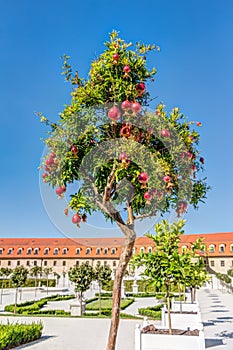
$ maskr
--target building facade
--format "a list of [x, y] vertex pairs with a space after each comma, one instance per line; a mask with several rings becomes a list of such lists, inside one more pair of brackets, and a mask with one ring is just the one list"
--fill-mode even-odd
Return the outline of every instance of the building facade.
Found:
[[[118, 263], [121, 251], [124, 245], [124, 238], [80, 238], [76, 239], [66, 238], [0, 238], [0, 268], [5, 267], [14, 268], [21, 265], [29, 269], [34, 266], [49, 267], [58, 274], [67, 273], [70, 268], [74, 266], [78, 266], [83, 262], [87, 262], [94, 267], [99, 262], [104, 265], [109, 265], [113, 271], [116, 270]], [[233, 232], [222, 233], [183, 235], [181, 237], [180, 250], [190, 246], [199, 237], [203, 238], [207, 253], [205, 257], [206, 262], [212, 270], [222, 273], [226, 273], [228, 269], [233, 268]], [[134, 254], [141, 252], [152, 252], [153, 248], [153, 242], [148, 238], [143, 236], [136, 239], [134, 250]]]

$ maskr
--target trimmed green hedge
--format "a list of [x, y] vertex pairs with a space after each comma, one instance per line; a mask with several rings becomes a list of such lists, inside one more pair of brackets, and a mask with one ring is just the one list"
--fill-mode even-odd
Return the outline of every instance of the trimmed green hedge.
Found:
[[[11, 283], [12, 282], [8, 279], [1, 279], [0, 282], [0, 288], [2, 288], [2, 287], [6, 289], [8, 288], [12, 288]], [[40, 284], [41, 288], [42, 286], [45, 287], [47, 286], [47, 280], [43, 278], [38, 278], [37, 281], [37, 288]], [[34, 287], [35, 285], [35, 279], [28, 278], [26, 282], [24, 287]], [[49, 279], [48, 282], [48, 287], [55, 287], [56, 285], [56, 280], [54, 279]]]
[[[40, 311], [40, 309], [50, 301], [62, 301], [72, 299], [76, 297], [73, 295], [54, 295], [44, 298], [43, 298], [37, 301], [28, 301], [17, 305], [16, 309], [16, 313], [25, 315], [38, 314], [44, 314], [44, 311], [48, 311], [46, 310]], [[10, 312], [14, 313], [14, 304], [10, 304], [5, 306], [4, 311]], [[50, 311], [59, 311], [63, 312], [63, 310], [47, 310]]]
[[21, 324], [17, 323], [13, 324], [0, 324], [0, 350], [5, 350], [10, 349], [13, 347], [19, 346], [23, 344], [25, 344], [38, 339], [41, 337], [43, 326], [41, 322], [39, 323], [34, 323], [34, 322], [30, 324]]
[[147, 316], [152, 318], [156, 320], [161, 320], [161, 310], [163, 306], [163, 304], [158, 304], [158, 305], [151, 307], [143, 308], [139, 308], [138, 312], [139, 312], [140, 315]]
[[[152, 293], [154, 294], [158, 292], [165, 292], [165, 287], [163, 287], [159, 289], [154, 286], [151, 286], [149, 281], [143, 280], [137, 280], [138, 290], [139, 293]], [[126, 294], [127, 292], [132, 293], [132, 286], [134, 282], [134, 280], [125, 280], [124, 282], [125, 290]], [[112, 280], [108, 282], [103, 286], [103, 289], [106, 291], [112, 292], [113, 288], [113, 285], [114, 281]], [[176, 286], [172, 286], [172, 292], [178, 292], [178, 287]]]

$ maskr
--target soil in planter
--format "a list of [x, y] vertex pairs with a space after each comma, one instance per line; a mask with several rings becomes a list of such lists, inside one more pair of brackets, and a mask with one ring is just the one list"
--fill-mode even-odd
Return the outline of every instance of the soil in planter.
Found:
[[171, 314], [197, 314], [197, 312], [189, 311], [181, 311], [183, 312], [177, 311], [171, 311]]
[[[148, 325], [142, 329], [142, 333], [151, 334], [156, 334], [169, 335], [169, 330], [167, 329], [158, 329], [153, 325]], [[195, 329], [196, 330], [188, 330], [172, 329], [172, 334], [170, 335], [178, 335], [195, 336], [199, 336], [199, 330]]]

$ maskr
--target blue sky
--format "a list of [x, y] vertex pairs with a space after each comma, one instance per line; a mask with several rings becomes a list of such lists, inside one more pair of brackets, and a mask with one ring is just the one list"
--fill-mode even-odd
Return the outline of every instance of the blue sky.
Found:
[[148, 64], [157, 67], [158, 71], [155, 84], [151, 88], [151, 94], [164, 103], [169, 109], [177, 105], [190, 119], [202, 121], [201, 138], [201, 149], [206, 161], [205, 173], [212, 188], [205, 205], [201, 205], [198, 211], [190, 211], [186, 216], [187, 221], [186, 232], [191, 233], [232, 231], [233, 199], [232, 179], [233, 167], [233, 145], [232, 141], [233, 121], [232, 116], [233, 86], [233, 43], [232, 39], [233, 27], [233, 2], [228, 0], [185, 1], [181, 0], [153, 1], [97, 1], [49, 0], [34, 1], [28, 0], [0, 0], [0, 75], [1, 131], [0, 145], [1, 165], [0, 237], [61, 236], [62, 234], [51, 222], [43, 206], [40, 194], [38, 168], [43, 150], [43, 145], [40, 138], [45, 136], [45, 129], [34, 115], [35, 111], [41, 111], [52, 120], [56, 120], [65, 103], [70, 103], [70, 85], [64, 82], [64, 77], [60, 75], [62, 62], [60, 58], [64, 53], [69, 54], [74, 68], [79, 70], [80, 76], [87, 77], [91, 60], [104, 49], [103, 43], [113, 29], [120, 31], [120, 35], [127, 41], [139, 41], [161, 45], [161, 52], [151, 54]]

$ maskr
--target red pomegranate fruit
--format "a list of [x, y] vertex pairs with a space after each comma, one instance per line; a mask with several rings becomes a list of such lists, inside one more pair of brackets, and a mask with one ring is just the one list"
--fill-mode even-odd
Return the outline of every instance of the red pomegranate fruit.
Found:
[[131, 102], [127, 100], [126, 100], [122, 102], [121, 107], [123, 110], [127, 110], [131, 108]]
[[77, 224], [79, 224], [81, 222], [81, 218], [77, 212], [72, 218], [72, 223]]
[[119, 111], [118, 107], [114, 106], [108, 110], [108, 116], [111, 120], [116, 121], [120, 119], [121, 115], [120, 110]]
[[136, 102], [134, 102], [133, 104], [132, 102], [131, 109], [134, 113], [139, 113], [141, 110], [142, 109], [140, 103]]

